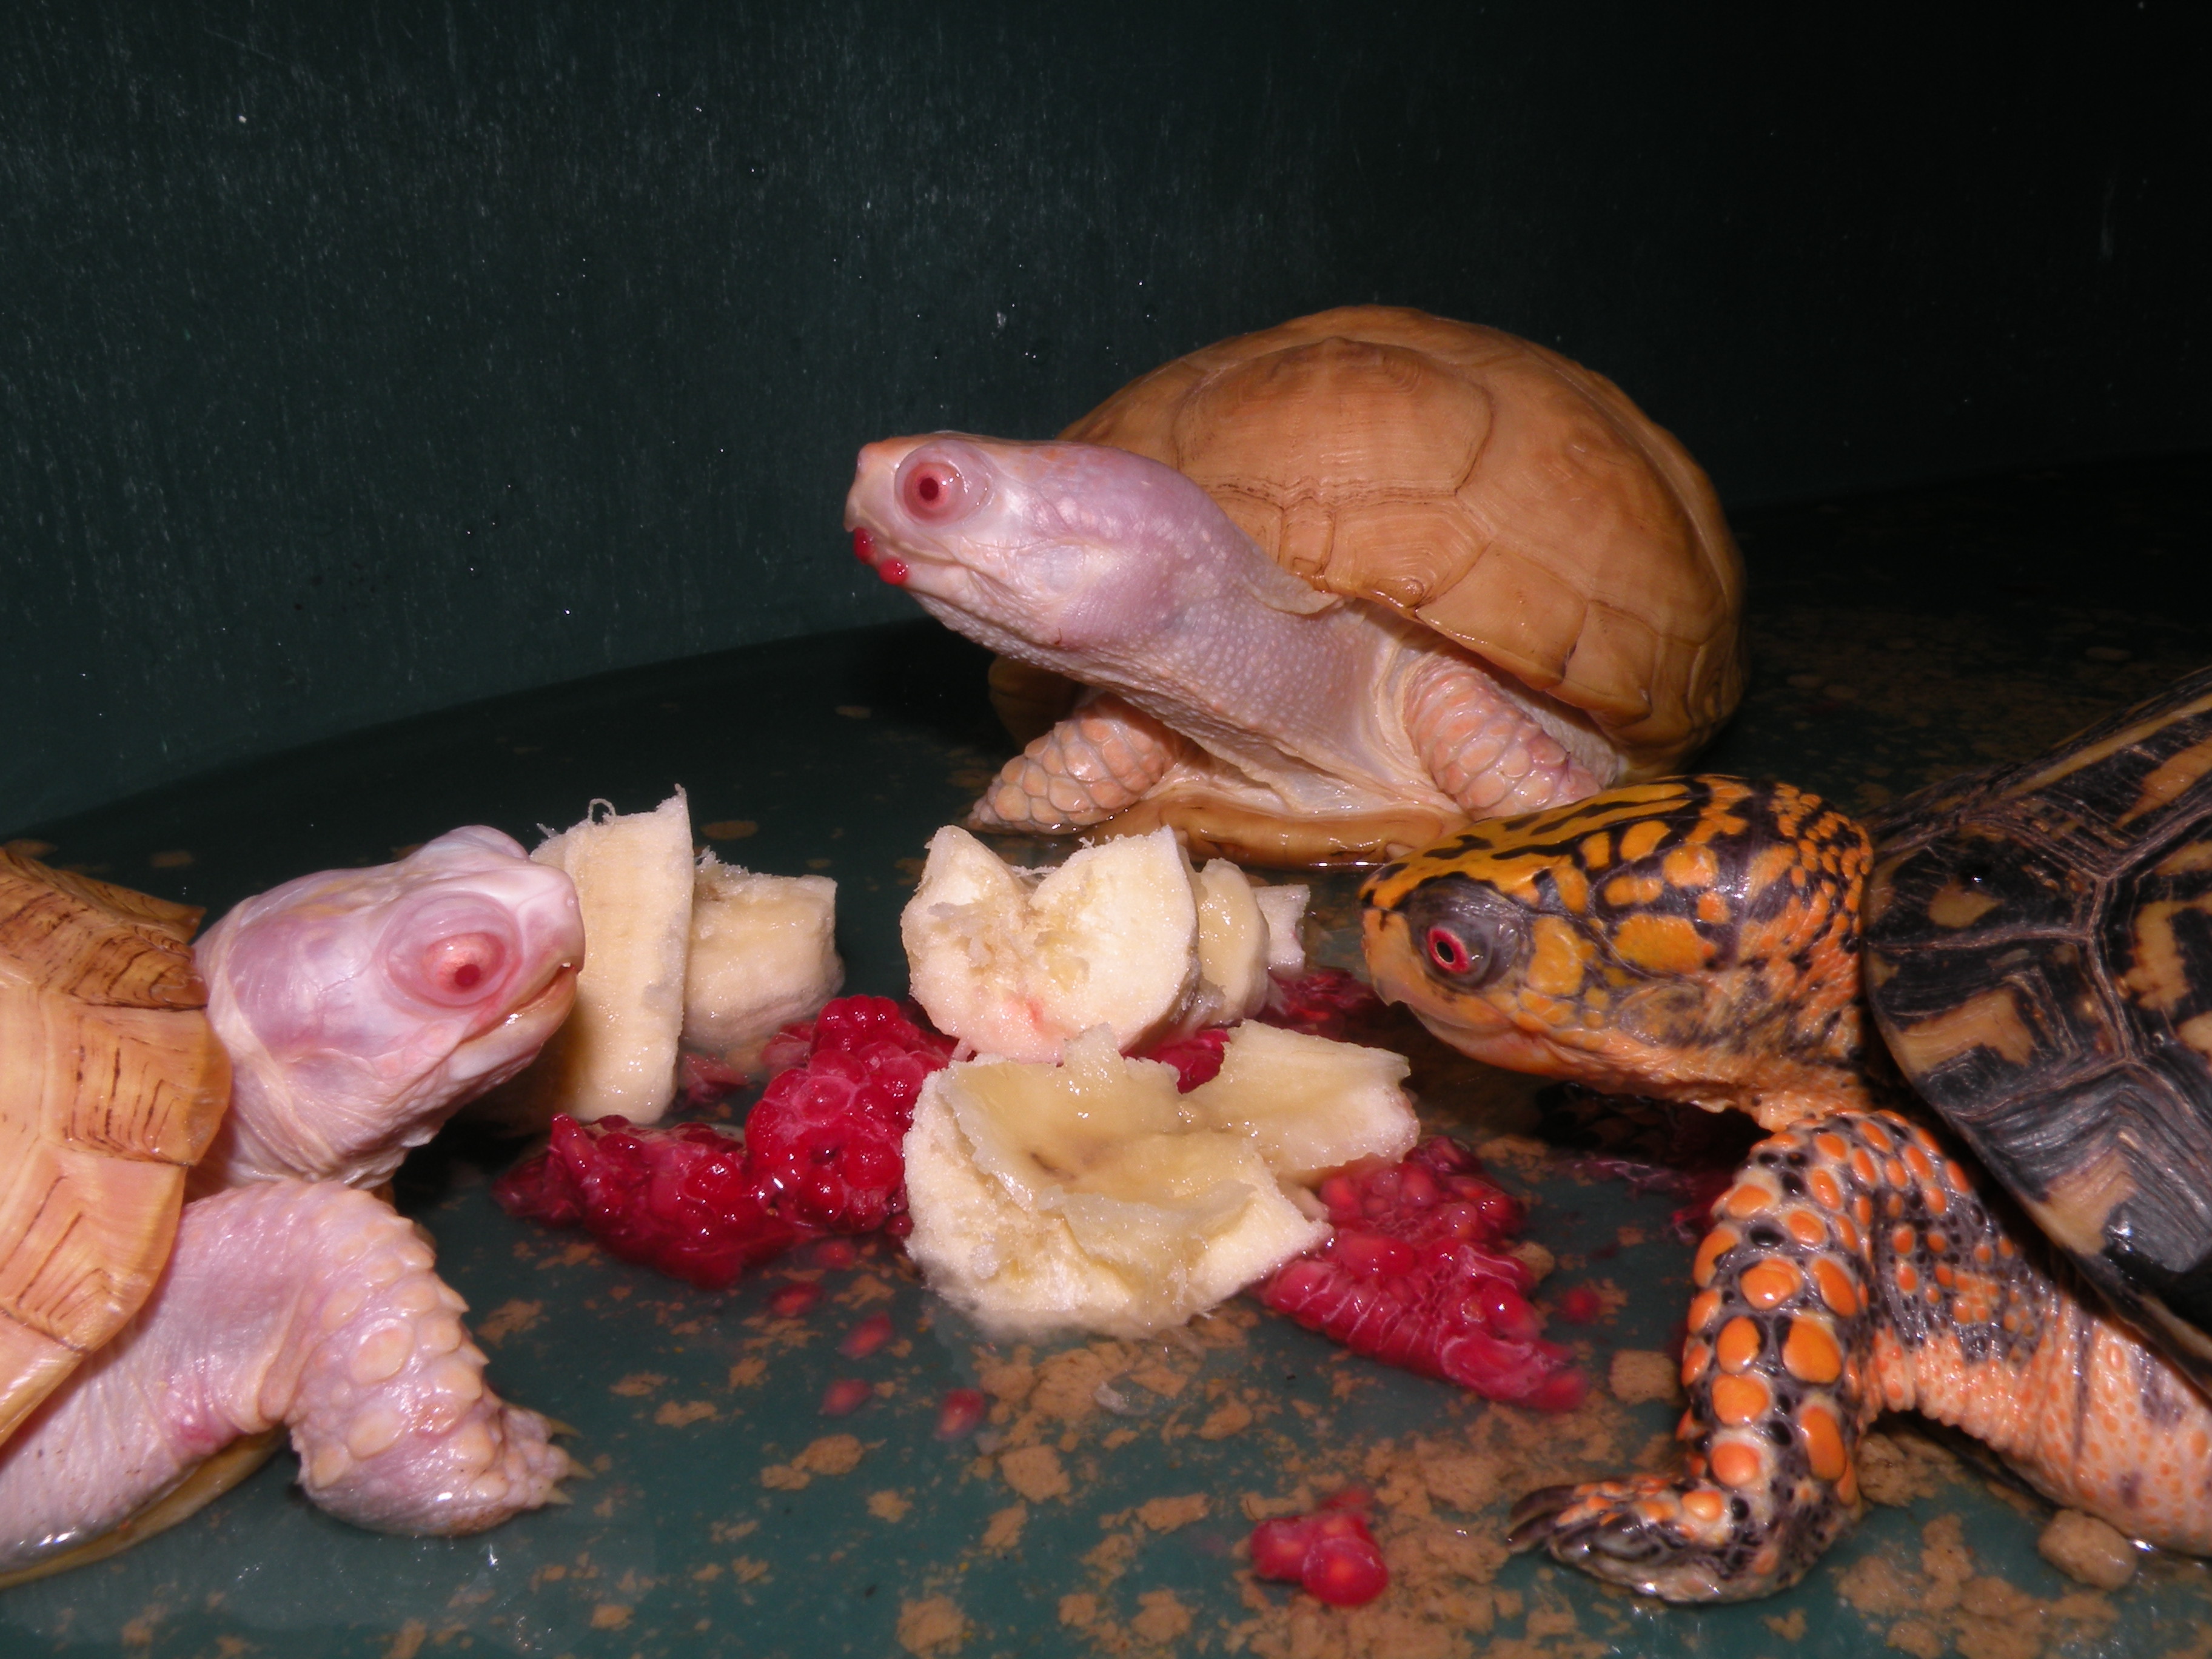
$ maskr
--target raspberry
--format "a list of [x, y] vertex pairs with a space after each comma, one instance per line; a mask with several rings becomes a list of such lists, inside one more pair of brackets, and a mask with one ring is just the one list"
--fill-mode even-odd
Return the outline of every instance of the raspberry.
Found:
[[1230, 1032], [1229, 1027], [1209, 1027], [1190, 1036], [1158, 1045], [1140, 1057], [1173, 1066], [1178, 1073], [1178, 1091], [1188, 1092], [1218, 1075]]
[[889, 1313], [880, 1311], [854, 1325], [839, 1344], [839, 1352], [849, 1358], [864, 1358], [873, 1353], [890, 1341], [894, 1334]]
[[947, 1391], [941, 1401], [935, 1431], [936, 1438], [948, 1440], [961, 1438], [973, 1431], [984, 1419], [988, 1407], [984, 1395], [976, 1389], [957, 1388]]
[[1484, 1177], [1473, 1154], [1455, 1140], [1439, 1135], [1397, 1164], [1355, 1165], [1325, 1180], [1318, 1191], [1336, 1232], [1318, 1248], [1282, 1267], [1259, 1288], [1263, 1304], [1366, 1356], [1467, 1387], [1488, 1397], [1550, 1410], [1566, 1410], [1580, 1401], [1586, 1385], [1562, 1347], [1540, 1339], [1542, 1320], [1527, 1299], [1534, 1282], [1525, 1265], [1502, 1251], [1522, 1224], [1522, 1206]]
[[819, 1050], [804, 1067], [786, 1071], [771, 1083], [745, 1121], [753, 1176], [763, 1197], [807, 1224], [838, 1232], [860, 1232], [881, 1227], [903, 1203], [902, 1144], [920, 1085], [921, 1064], [903, 1050], [892, 1050], [890, 1063], [900, 1074], [892, 1083], [871, 1077], [867, 1062], [837, 1050]]
[[1261, 1577], [1297, 1581], [1309, 1594], [1332, 1606], [1357, 1607], [1376, 1599], [1389, 1584], [1389, 1571], [1364, 1516], [1352, 1508], [1330, 1507], [1300, 1516], [1275, 1518], [1258, 1523], [1250, 1538], [1253, 1571]]
[[[775, 1076], [746, 1120], [745, 1133], [753, 1175], [763, 1198], [805, 1224], [836, 1232], [866, 1232], [904, 1218], [902, 1144], [923, 1081], [950, 1060], [950, 1040], [922, 1029], [889, 998], [851, 996], [830, 1003], [805, 1029], [806, 1055]], [[778, 1035], [785, 1058], [796, 1052], [802, 1027], [794, 1024]]]
[[1315, 969], [1294, 979], [1271, 979], [1266, 1006], [1255, 1018], [1268, 1024], [1339, 1041], [1390, 1044], [1389, 1027], [1395, 1023], [1389, 1008], [1368, 986], [1344, 969]]
[[634, 1128], [621, 1116], [609, 1116], [587, 1126], [564, 1114], [554, 1118], [549, 1152], [508, 1171], [494, 1185], [494, 1198], [510, 1213], [562, 1226], [580, 1222], [617, 1258], [657, 1268], [706, 1290], [726, 1289], [747, 1267], [778, 1255], [811, 1231], [769, 1208], [754, 1189], [743, 1144], [703, 1123]]

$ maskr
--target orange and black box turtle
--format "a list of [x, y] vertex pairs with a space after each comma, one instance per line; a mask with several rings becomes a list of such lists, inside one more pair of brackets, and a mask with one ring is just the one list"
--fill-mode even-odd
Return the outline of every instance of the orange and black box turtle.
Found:
[[1377, 872], [1364, 889], [1364, 945], [1377, 989], [1477, 1058], [1601, 1090], [1749, 1111], [1770, 1132], [1720, 1200], [1694, 1261], [1684, 1359], [1683, 1471], [1532, 1493], [1516, 1513], [1516, 1540], [1647, 1593], [1679, 1600], [1742, 1599], [1794, 1583], [1858, 1512], [1857, 1443], [1882, 1410], [1917, 1410], [1981, 1438], [2057, 1503], [2099, 1516], [2132, 1539], [2212, 1555], [2212, 669], [2028, 762], [1921, 792], [1872, 832], [1805, 791], [1710, 776], [1659, 781], [1471, 830]]

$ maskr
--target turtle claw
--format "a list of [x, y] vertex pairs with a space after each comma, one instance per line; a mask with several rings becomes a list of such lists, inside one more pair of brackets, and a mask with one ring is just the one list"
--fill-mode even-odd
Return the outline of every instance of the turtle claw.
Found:
[[1534, 1491], [1518, 1501], [1509, 1517], [1508, 1542], [1516, 1552], [1541, 1547], [1560, 1563], [1648, 1595], [1674, 1601], [1736, 1601], [1763, 1595], [1794, 1582], [1814, 1557], [1791, 1549], [1750, 1519], [1744, 1507], [1705, 1482], [1643, 1476], [1575, 1486], [1558, 1486]]
[[1578, 1487], [1564, 1484], [1541, 1488], [1526, 1494], [1514, 1504], [1507, 1521], [1507, 1542], [1516, 1554], [1547, 1544], [1555, 1531], [1558, 1516], [1574, 1504]]

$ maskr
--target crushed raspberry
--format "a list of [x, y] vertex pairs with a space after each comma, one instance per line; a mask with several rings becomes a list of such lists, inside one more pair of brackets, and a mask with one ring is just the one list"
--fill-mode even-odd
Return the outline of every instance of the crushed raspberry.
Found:
[[1398, 1164], [1355, 1164], [1323, 1182], [1318, 1192], [1336, 1231], [1317, 1249], [1286, 1264], [1259, 1287], [1263, 1304], [1366, 1356], [1462, 1385], [1488, 1398], [1562, 1411], [1579, 1403], [1587, 1386], [1565, 1349], [1540, 1339], [1542, 1319], [1527, 1298], [1534, 1284], [1526, 1266], [1504, 1251], [1523, 1220], [1521, 1204], [1484, 1177], [1474, 1153], [1446, 1136], [1429, 1139]]
[[1212, 1079], [1219, 1073], [1231, 1027], [1210, 1027], [1188, 1036], [1164, 1042], [1143, 1054], [1142, 1058], [1173, 1066], [1177, 1073], [1179, 1092], [1187, 1092]]
[[814, 1265], [823, 1269], [842, 1269], [853, 1267], [859, 1260], [859, 1250], [848, 1238], [833, 1237], [822, 1240], [817, 1243], [812, 1253]]
[[[582, 1224], [621, 1259], [655, 1267], [708, 1290], [725, 1288], [744, 1270], [823, 1231], [906, 1233], [902, 1143], [923, 1081], [948, 1062], [953, 1045], [890, 998], [855, 997], [831, 1001], [815, 1019], [785, 1028], [769, 1047], [776, 1077], [750, 1114], [742, 1139], [697, 1121], [635, 1129], [617, 1116], [587, 1126], [565, 1115], [556, 1119], [549, 1151], [508, 1170], [495, 1186], [495, 1197], [510, 1213], [557, 1226]], [[687, 1086], [711, 1087], [726, 1072], [703, 1060], [687, 1072]], [[848, 1243], [834, 1265], [851, 1266], [858, 1254]]]
[[685, 1050], [679, 1058], [679, 1092], [685, 1105], [696, 1109], [713, 1105], [729, 1094], [745, 1086], [749, 1079], [744, 1072], [704, 1054]]
[[1293, 979], [1271, 979], [1267, 1005], [1255, 1018], [1265, 1023], [1335, 1040], [1360, 1043], [1388, 1042], [1395, 1019], [1389, 1009], [1367, 985], [1343, 969], [1315, 969]]
[[809, 1225], [843, 1233], [878, 1228], [904, 1203], [902, 1142], [911, 1123], [912, 1101], [926, 1073], [914, 1055], [893, 1050], [897, 1082], [889, 1086], [871, 1075], [867, 1063], [832, 1048], [817, 1052], [805, 1067], [785, 1071], [771, 1083], [745, 1121], [745, 1135], [753, 1174], [764, 1195]]
[[617, 1115], [586, 1125], [564, 1114], [554, 1119], [549, 1152], [510, 1170], [495, 1184], [493, 1196], [509, 1213], [562, 1226], [580, 1223], [616, 1256], [658, 1268], [704, 1289], [726, 1289], [746, 1267], [779, 1255], [811, 1231], [764, 1204], [748, 1173], [745, 1149], [737, 1139], [701, 1122], [635, 1129]]
[[961, 1438], [974, 1431], [982, 1423], [987, 1409], [985, 1396], [978, 1390], [966, 1387], [948, 1390], [941, 1401], [934, 1432], [937, 1438], [946, 1440]]
[[1357, 1607], [1375, 1600], [1389, 1584], [1389, 1571], [1364, 1515], [1352, 1507], [1326, 1508], [1304, 1516], [1276, 1518], [1259, 1522], [1250, 1537], [1253, 1571], [1261, 1577], [1295, 1581], [1318, 1600], [1333, 1606]]
[[1560, 1318], [1571, 1323], [1589, 1324], [1598, 1320], [1603, 1313], [1603, 1302], [1596, 1288], [1588, 1285], [1578, 1285], [1565, 1291], [1554, 1304], [1555, 1310]]
[[893, 1334], [891, 1322], [888, 1313], [879, 1311], [854, 1326], [840, 1343], [839, 1352], [847, 1357], [856, 1359], [866, 1358], [890, 1342]]
[[804, 1281], [792, 1281], [769, 1296], [769, 1310], [779, 1318], [798, 1318], [810, 1311], [822, 1300], [823, 1291], [818, 1284]]
[[824, 1392], [819, 1408], [820, 1414], [835, 1417], [848, 1415], [858, 1410], [873, 1397], [873, 1387], [864, 1379], [845, 1378], [834, 1381]]

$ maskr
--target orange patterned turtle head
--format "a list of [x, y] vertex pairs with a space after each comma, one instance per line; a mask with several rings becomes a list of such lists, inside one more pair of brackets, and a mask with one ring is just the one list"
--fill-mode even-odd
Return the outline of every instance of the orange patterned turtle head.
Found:
[[1596, 1089], [1746, 1109], [1770, 1130], [1819, 1113], [1867, 1103], [1859, 991], [1860, 905], [1872, 849], [1867, 830], [1817, 797], [1789, 787], [1705, 775], [1668, 779], [1602, 793], [1565, 807], [1480, 823], [1373, 875], [1363, 889], [1364, 950], [1377, 993], [1407, 1006], [1443, 1041], [1478, 1059], [1512, 1070], [1571, 1079]]

